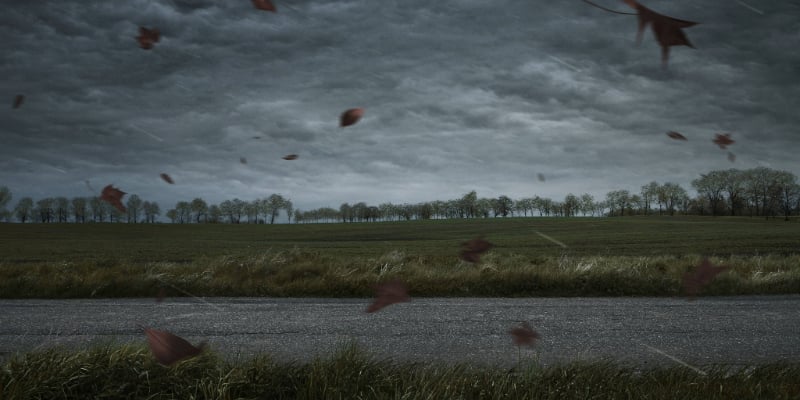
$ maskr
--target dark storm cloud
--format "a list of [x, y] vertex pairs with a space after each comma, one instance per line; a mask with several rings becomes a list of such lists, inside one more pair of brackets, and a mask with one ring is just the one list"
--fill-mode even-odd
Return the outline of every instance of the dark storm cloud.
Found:
[[[685, 31], [696, 48], [672, 47], [668, 70], [661, 70], [659, 48], [649, 29], [636, 47], [636, 17], [610, 14], [582, 2], [388, 1], [326, 1], [276, 2], [278, 14], [256, 10], [249, 1], [127, 1], [6, 2], [0, 22], [4, 40], [0, 45], [2, 88], [9, 106], [1, 108], [0, 185], [10, 186], [15, 196], [87, 196], [86, 179], [99, 188], [112, 182], [127, 192], [161, 202], [164, 211], [180, 200], [202, 197], [213, 203], [236, 197], [248, 200], [281, 192], [301, 208], [336, 206], [342, 202], [410, 202], [459, 197], [474, 188], [482, 196], [547, 196], [560, 199], [568, 193], [591, 193], [600, 198], [611, 189], [637, 190], [651, 180], [678, 182], [688, 189], [690, 180], [711, 169], [765, 165], [798, 173], [795, 153], [798, 149], [796, 100], [800, 94], [800, 53], [791, 50], [800, 44], [800, 6], [785, 1], [751, 2], [761, 13], [736, 2], [706, 4], [652, 0], [644, 5], [664, 15], [701, 22]], [[715, 132], [732, 132], [737, 160], [733, 165], [711, 141]], [[152, 50], [141, 50], [134, 39], [139, 26], [160, 29], [161, 39]], [[352, 107], [365, 107], [365, 116], [357, 125], [339, 129], [339, 114]], [[664, 134], [672, 129], [688, 136], [688, 142], [674, 142]], [[16, 93], [27, 95], [20, 109], [10, 107]], [[623, 2], [605, 1], [603, 5], [629, 13]], [[157, 175], [169, 172], [177, 184], [165, 185]], [[281, 160], [285, 154], [299, 154], [297, 161]]]

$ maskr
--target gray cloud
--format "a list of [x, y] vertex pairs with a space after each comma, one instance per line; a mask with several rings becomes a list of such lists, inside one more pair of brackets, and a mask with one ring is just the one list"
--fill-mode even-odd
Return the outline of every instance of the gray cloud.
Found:
[[[636, 17], [610, 14], [581, 2], [385, 1], [327, 1], [277, 2], [277, 14], [256, 11], [248, 1], [141, 0], [119, 3], [88, 1], [42, 2], [9, 1], [0, 17], [2, 91], [10, 103], [18, 92], [27, 96], [21, 109], [0, 108], [0, 184], [11, 187], [15, 197], [88, 196], [87, 178], [96, 189], [110, 183], [171, 208], [176, 201], [200, 197], [215, 202], [236, 197], [247, 200], [280, 192], [305, 209], [363, 200], [371, 204], [455, 198], [475, 188], [481, 196], [547, 196], [560, 199], [568, 193], [593, 193], [597, 198], [616, 188], [635, 190], [652, 180], [678, 182], [688, 189], [690, 181], [706, 170], [765, 165], [798, 173], [795, 153], [800, 147], [796, 101], [800, 94], [800, 53], [792, 50], [800, 43], [800, 6], [787, 2], [753, 3], [764, 15], [738, 4], [651, 1], [644, 4], [662, 14], [702, 23], [685, 31], [696, 48], [672, 47], [668, 71], [660, 68], [660, 50], [650, 30], [636, 47]], [[163, 39], [150, 51], [139, 49], [134, 39], [139, 25], [159, 29]], [[733, 165], [711, 141], [716, 132], [732, 132], [737, 160]], [[351, 107], [365, 107], [366, 115], [358, 124], [342, 129], [337, 126], [340, 113]], [[671, 129], [687, 135], [689, 142], [673, 142], [663, 134]], [[162, 171], [174, 176], [176, 185], [166, 185], [157, 177]], [[628, 11], [621, 2], [603, 2], [608, 7]], [[293, 162], [280, 159], [290, 152], [301, 156]], [[547, 182], [538, 182], [536, 173], [545, 174]]]

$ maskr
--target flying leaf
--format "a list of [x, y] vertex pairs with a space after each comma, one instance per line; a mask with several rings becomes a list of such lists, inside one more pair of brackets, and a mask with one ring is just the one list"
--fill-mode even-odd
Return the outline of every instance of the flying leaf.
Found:
[[731, 162], [735, 162], [736, 157], [732, 152], [728, 152], [728, 160]]
[[686, 293], [691, 299], [699, 293], [703, 287], [707, 286], [720, 273], [730, 268], [729, 266], [713, 266], [708, 258], [704, 258], [700, 265], [693, 270], [695, 271], [686, 272], [683, 277], [683, 287]]
[[638, 24], [637, 43], [641, 43], [642, 35], [645, 28], [650, 24], [653, 32], [662, 49], [662, 65], [666, 67], [668, 59], [670, 46], [684, 45], [694, 48], [681, 28], [686, 28], [699, 24], [695, 22], [677, 19], [659, 14], [641, 5], [635, 0], [624, 0], [629, 6], [637, 11], [639, 26]]
[[493, 244], [479, 237], [463, 243], [462, 244], [462, 250], [460, 254], [460, 258], [465, 261], [472, 263], [476, 263], [480, 261], [480, 256], [492, 248]]
[[527, 322], [522, 322], [520, 326], [512, 328], [509, 332], [512, 336], [514, 344], [518, 346], [526, 345], [531, 347], [535, 344], [535, 340], [539, 339], [540, 335], [535, 331], [531, 327]]
[[682, 140], [686, 141], [687, 139], [685, 136], [677, 132], [673, 131], [670, 131], [666, 134], [671, 138], [677, 140]]
[[398, 280], [394, 280], [374, 286], [376, 294], [373, 303], [369, 305], [365, 312], [369, 313], [376, 312], [387, 306], [398, 303], [411, 301], [405, 284]]
[[716, 144], [722, 149], [726, 149], [727, 146], [732, 144], [736, 142], [730, 138], [730, 134], [728, 133], [726, 134], [715, 134], [715, 138], [712, 142]]
[[13, 108], [16, 109], [20, 108], [24, 101], [24, 95], [16, 95], [13, 104]]
[[252, 0], [254, 7], [260, 10], [268, 11], [273, 12], [277, 12], [276, 8], [273, 3], [269, 0]]
[[125, 213], [126, 209], [121, 201], [123, 196], [127, 193], [113, 187], [113, 185], [108, 185], [101, 191], [101, 199], [109, 203], [116, 208], [121, 212]]
[[152, 48], [154, 43], [158, 42], [160, 39], [160, 34], [158, 29], [150, 29], [139, 26], [139, 34], [136, 38], [139, 44], [142, 49], [148, 50]]
[[298, 157], [298, 155], [294, 154], [290, 154], [283, 157], [281, 157], [285, 160], [296, 160]]
[[542, 182], [546, 181], [545, 180], [545, 176], [543, 174], [539, 173], [537, 175], [538, 180]]
[[172, 178], [167, 174], [165, 173], [161, 173], [160, 176], [164, 181], [170, 184], [174, 184], [174, 182]]
[[163, 302], [166, 296], [166, 289], [164, 288], [160, 288], [155, 301], [157, 302], [155, 303], [159, 303]]
[[206, 344], [202, 343], [197, 347], [193, 346], [186, 340], [168, 332], [148, 328], [143, 330], [147, 337], [150, 349], [157, 361], [163, 365], [168, 366], [172, 365], [181, 360], [197, 356], [203, 351]]
[[363, 117], [364, 113], [364, 108], [354, 108], [346, 110], [341, 116], [340, 119], [340, 127], [344, 127], [352, 125], [359, 121]]
[[243, 164], [247, 164], [247, 159], [244, 157], [240, 157], [240, 163]]

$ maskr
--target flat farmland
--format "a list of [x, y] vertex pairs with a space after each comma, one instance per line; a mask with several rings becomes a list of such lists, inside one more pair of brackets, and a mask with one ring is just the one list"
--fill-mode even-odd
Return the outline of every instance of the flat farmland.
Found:
[[[141, 297], [165, 290], [169, 295], [256, 296], [366, 297], [372, 295], [372, 283], [398, 278], [408, 283], [413, 296], [544, 296], [679, 295], [681, 276], [708, 256], [713, 263], [731, 266], [705, 293], [722, 295], [800, 293], [800, 222], [741, 217], [651, 217], [611, 218], [505, 218], [359, 223], [248, 225], [207, 224], [0, 224], [0, 297], [9, 298]], [[495, 245], [477, 264], [461, 261], [458, 256], [462, 242], [481, 236]]]
[[[617, 218], [504, 218], [357, 223], [255, 225], [251, 224], [0, 224], [0, 261], [7, 263], [48, 262], [54, 261], [95, 262], [118, 260], [138, 262], [190, 262], [206, 257], [259, 255], [265, 251], [298, 249], [321, 252], [328, 256], [377, 256], [395, 250], [420, 256], [456, 260], [460, 243], [480, 235], [495, 245], [493, 252], [500, 254], [516, 254], [528, 257], [570, 255], [644, 256], [698, 254], [715, 255], [787, 255], [800, 253], [800, 222], [756, 218], [650, 217]], [[536, 233], [538, 232], [565, 244], [566, 249]]]

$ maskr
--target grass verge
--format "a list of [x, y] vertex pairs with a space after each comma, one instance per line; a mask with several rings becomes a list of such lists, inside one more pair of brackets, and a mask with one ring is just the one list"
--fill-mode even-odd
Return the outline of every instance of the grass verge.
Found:
[[800, 397], [800, 364], [779, 363], [742, 368], [710, 368], [707, 375], [700, 375], [688, 369], [678, 367], [640, 370], [607, 363], [581, 363], [544, 367], [532, 362], [518, 372], [466, 365], [399, 363], [375, 360], [353, 345], [345, 346], [333, 355], [304, 364], [278, 362], [268, 356], [261, 356], [242, 362], [226, 362], [210, 351], [169, 368], [157, 364], [145, 347], [130, 345], [108, 345], [75, 352], [57, 348], [15, 356], [0, 369], [0, 398], [8, 400], [35, 399], [387, 399], [599, 399], [625, 398], [646, 399], [742, 399], [749, 398], [794, 399]]
[[[372, 284], [394, 278], [406, 281], [412, 296], [423, 297], [623, 296], [681, 296], [681, 280], [684, 273], [699, 264], [701, 255], [667, 256], [537, 256], [488, 254], [476, 265], [450, 259], [413, 255], [394, 250], [377, 257], [351, 257], [347, 259], [325, 256], [318, 252], [294, 250], [265, 252], [257, 256], [204, 258], [190, 263], [159, 262], [142, 264], [121, 262], [100, 265], [93, 263], [72, 263], [0, 264], [0, 298], [78, 298], [153, 297], [162, 291], [168, 297], [182, 297], [190, 293], [197, 296], [344, 297], [369, 297], [373, 295]], [[720, 275], [704, 290], [703, 295], [789, 294], [800, 293], [800, 255], [789, 255], [711, 257], [712, 263], [728, 265], [733, 268]]]

